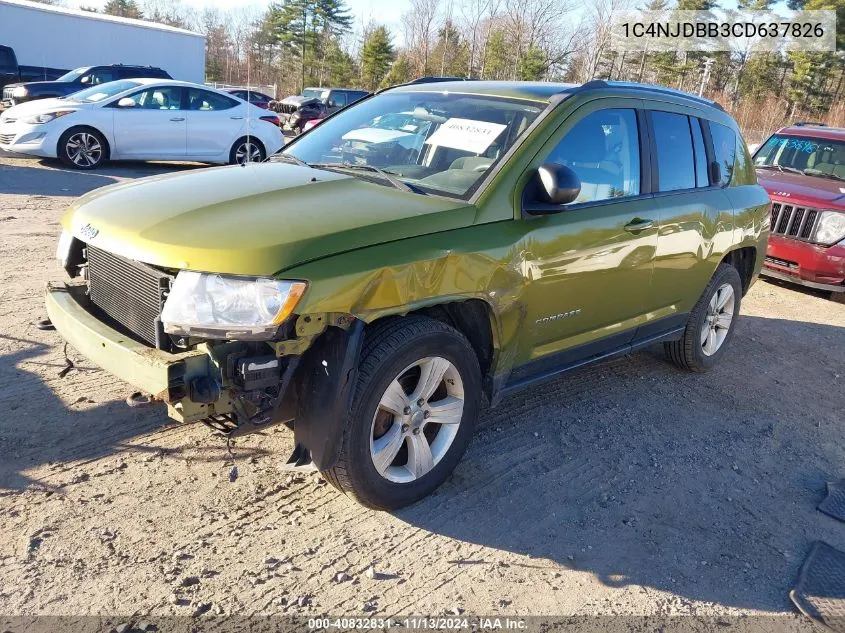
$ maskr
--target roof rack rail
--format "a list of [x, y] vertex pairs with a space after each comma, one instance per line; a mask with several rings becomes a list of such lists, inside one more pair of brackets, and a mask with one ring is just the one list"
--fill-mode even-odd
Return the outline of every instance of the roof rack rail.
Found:
[[653, 93], [670, 95], [686, 99], [695, 102], [711, 106], [723, 111], [725, 110], [718, 102], [687, 92], [667, 87], [650, 85], [632, 82], [597, 80], [592, 80], [575, 89], [573, 92], [584, 90], [600, 89], [621, 88], [640, 90]]
[[803, 121], [797, 121], [792, 124], [793, 127], [803, 127], [807, 126], [818, 127], [828, 127], [826, 123], [821, 122]]

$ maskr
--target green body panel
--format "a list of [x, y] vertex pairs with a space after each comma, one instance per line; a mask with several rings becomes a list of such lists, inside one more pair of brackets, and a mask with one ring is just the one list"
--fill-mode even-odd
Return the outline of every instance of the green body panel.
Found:
[[442, 197], [413, 195], [346, 175], [281, 163], [268, 163], [243, 167], [223, 167], [155, 177], [99, 189], [77, 200], [62, 220], [65, 228], [87, 242], [81, 230], [88, 225], [99, 231], [90, 243], [107, 251], [160, 267], [245, 275], [268, 276], [297, 263], [408, 236], [466, 226], [474, 221], [475, 209]]
[[[615, 334], [635, 333], [637, 327], [691, 311], [719, 263], [731, 249], [755, 248], [755, 275], [761, 268], [768, 234], [769, 197], [756, 182], [748, 154], [734, 121], [721, 111], [667, 95], [655, 95], [622, 87], [585, 92], [555, 104], [554, 94], [566, 87], [549, 84], [498, 84], [467, 82], [448, 89], [553, 102], [469, 201], [405, 192], [336, 173], [277, 163], [257, 166], [213, 169], [151, 179], [102, 189], [77, 201], [64, 219], [65, 227], [83, 239], [87, 224], [99, 231], [91, 243], [121, 255], [163, 267], [245, 275], [267, 275], [308, 281], [308, 289], [295, 310], [298, 315], [331, 318], [349, 314], [366, 322], [446, 302], [479, 299], [488, 304], [494, 343], [493, 379], [502, 385], [514, 367]], [[530, 216], [522, 213], [522, 191], [550, 151], [579, 119], [598, 108], [651, 108], [693, 114], [727, 125], [737, 132], [739, 148], [732, 186], [638, 196], [570, 208], [554, 215]], [[277, 354], [301, 353], [303, 345], [292, 342], [275, 342]], [[653, 221], [653, 227], [633, 233], [623, 227], [636, 219]], [[428, 84], [399, 88], [409, 91], [443, 90]], [[101, 353], [93, 360], [112, 370], [115, 364]]]

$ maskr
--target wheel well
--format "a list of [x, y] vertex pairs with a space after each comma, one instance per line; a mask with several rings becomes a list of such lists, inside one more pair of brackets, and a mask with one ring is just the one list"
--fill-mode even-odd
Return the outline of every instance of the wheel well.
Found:
[[[430, 306], [413, 311], [407, 314], [421, 315], [432, 318], [447, 324], [461, 332], [468, 340], [476, 354], [483, 377], [487, 376], [492, 364], [494, 347], [494, 340], [491, 309], [487, 303], [479, 299], [469, 299]], [[388, 318], [402, 318], [400, 317], [384, 317]]]
[[110, 146], [109, 141], [106, 135], [95, 127], [84, 125], [78, 125], [70, 128], [62, 133], [57, 144], [57, 156], [61, 156], [61, 147], [67, 135], [68, 135], [75, 131], [88, 130], [96, 133], [104, 140], [105, 159], [110, 159]]
[[722, 261], [734, 267], [739, 273], [742, 283], [743, 295], [748, 291], [751, 281], [756, 262], [756, 249], [753, 247], [742, 247], [729, 252], [725, 256]]
[[243, 135], [237, 139], [233, 144], [230, 152], [234, 150], [236, 145], [242, 141], [248, 140], [252, 143], [256, 144], [261, 147], [262, 151], [266, 152], [266, 148], [263, 143], [258, 136], [254, 135]]

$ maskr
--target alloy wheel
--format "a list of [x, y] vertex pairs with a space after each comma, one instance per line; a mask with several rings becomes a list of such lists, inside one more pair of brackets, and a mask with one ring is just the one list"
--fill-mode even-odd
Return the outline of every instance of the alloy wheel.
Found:
[[260, 146], [251, 142], [245, 141], [237, 147], [235, 154], [235, 159], [237, 164], [244, 164], [248, 162], [260, 162], [262, 159]]
[[66, 152], [71, 161], [78, 166], [83, 167], [91, 167], [97, 165], [103, 157], [103, 149], [99, 141], [94, 135], [87, 132], [77, 132], [70, 136], [66, 143]]
[[406, 367], [390, 384], [382, 396], [373, 418], [370, 436], [370, 454], [377, 472], [386, 479], [395, 483], [409, 483], [422, 477], [433, 469], [449, 450], [459, 430], [464, 411], [464, 387], [458, 370], [452, 363], [441, 357], [426, 357]]
[[727, 336], [733, 321], [736, 301], [733, 287], [726, 283], [720, 286], [710, 300], [701, 331], [701, 344], [703, 353], [708, 356], [715, 354], [721, 347]]

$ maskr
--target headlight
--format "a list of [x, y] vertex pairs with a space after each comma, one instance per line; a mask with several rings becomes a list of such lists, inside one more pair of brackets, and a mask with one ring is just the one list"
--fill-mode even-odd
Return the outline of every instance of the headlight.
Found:
[[70, 232], [63, 231], [59, 237], [56, 253], [56, 258], [63, 267], [67, 267], [70, 255], [70, 252], [74, 237]]
[[161, 317], [165, 332], [170, 334], [211, 338], [251, 340], [266, 340], [273, 337], [279, 326], [293, 311], [306, 288], [306, 283], [297, 281], [282, 281], [266, 278], [251, 279], [181, 270], [172, 286], [164, 306]]
[[20, 98], [25, 97], [28, 93], [28, 89], [24, 86], [18, 86], [13, 89], [12, 94], [12, 98]]
[[817, 223], [811, 240], [820, 244], [827, 245], [832, 245], [845, 238], [845, 212], [831, 211], [822, 211]]
[[59, 111], [55, 112], [38, 114], [22, 120], [24, 123], [31, 124], [44, 124], [71, 113], [75, 111], [69, 110], [67, 111]]

